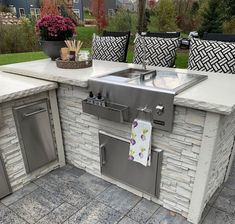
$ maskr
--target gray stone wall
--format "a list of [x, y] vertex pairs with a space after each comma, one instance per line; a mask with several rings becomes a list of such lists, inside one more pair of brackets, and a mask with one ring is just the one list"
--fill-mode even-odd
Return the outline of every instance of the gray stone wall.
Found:
[[0, 104], [0, 152], [3, 156], [3, 158], [10, 183], [13, 191], [15, 191], [21, 188], [30, 181], [48, 172], [58, 166], [58, 162], [55, 162], [44, 167], [36, 171], [31, 174], [26, 174], [22, 155], [14, 119], [12, 111], [12, 107], [18, 106], [34, 102], [41, 99], [48, 98], [48, 93], [44, 92], [39, 94], [8, 102]]
[[[188, 213], [198, 160], [203, 132], [203, 128], [205, 120], [206, 112], [176, 106], [175, 111], [175, 115], [173, 131], [171, 133], [154, 129], [153, 132], [152, 144], [154, 148], [164, 149], [163, 164], [161, 175], [160, 195], [159, 199], [152, 198], [152, 200], [171, 210], [175, 211], [187, 217]], [[81, 101], [86, 98], [88, 94], [85, 89], [73, 86], [65, 85], [61, 85], [58, 90], [58, 97], [64, 143], [66, 158], [68, 162], [93, 174], [101, 177], [100, 168], [100, 164], [98, 134], [98, 130], [102, 130], [126, 138], [130, 138], [130, 132], [131, 124], [127, 123], [122, 124], [109, 121], [102, 119], [83, 113]]]
[[211, 171], [208, 186], [208, 190], [207, 192], [205, 204], [206, 204], [217, 189], [224, 181], [225, 176], [230, 158], [233, 146], [235, 133], [235, 113], [234, 111], [231, 115], [227, 116], [222, 116], [220, 122], [219, 135], [218, 133], [216, 144], [215, 154], [213, 158], [212, 170]]

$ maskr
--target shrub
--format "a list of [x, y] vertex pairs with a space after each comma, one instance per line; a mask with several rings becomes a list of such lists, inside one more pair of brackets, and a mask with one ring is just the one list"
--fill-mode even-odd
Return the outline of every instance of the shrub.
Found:
[[176, 20], [176, 16], [175, 7], [173, 1], [174, 0], [159, 0], [155, 8], [155, 10], [156, 18], [151, 22], [154, 22], [158, 28], [159, 31], [162, 32], [173, 31], [177, 30]]
[[34, 30], [34, 24], [30, 22], [25, 22], [25, 21], [20, 24], [14, 25], [1, 25], [0, 23], [0, 54], [8, 53], [12, 53], [27, 52], [36, 51], [40, 49], [39, 46]]
[[43, 0], [40, 11], [40, 18], [43, 18], [45, 16], [51, 15], [55, 16], [60, 14], [59, 13], [56, 3], [55, 5], [55, 1], [47, 0]]
[[177, 26], [184, 32], [188, 32], [194, 30], [197, 28], [198, 22], [198, 17], [199, 3], [195, 1], [193, 2], [190, 0], [180, 1], [182, 0], [177, 0], [176, 2], [175, 0], [177, 15]]
[[229, 33], [234, 34], [235, 32], [235, 16], [233, 17], [232, 18], [232, 19], [228, 21], [225, 21], [223, 25], [223, 30], [225, 33]]
[[223, 29], [223, 18], [224, 18], [222, 9], [221, 2], [220, 0], [209, 0], [208, 5], [208, 6], [204, 12], [202, 14], [202, 20], [201, 25], [199, 29], [199, 35], [202, 36], [204, 32], [215, 33], [221, 33]]
[[107, 30], [112, 31], [131, 31], [132, 33], [136, 33], [137, 29], [137, 13], [131, 12], [125, 9], [119, 8], [114, 15], [109, 17], [109, 21], [108, 25]]
[[107, 22], [105, 12], [105, 4], [104, 0], [94, 0], [96, 1], [92, 1], [91, 4], [92, 15], [94, 16], [96, 20], [96, 24], [97, 26], [98, 32], [100, 32], [107, 26]]
[[6, 13], [11, 12], [10, 8], [6, 5], [5, 4], [1, 4], [0, 2], [0, 12], [5, 12]]

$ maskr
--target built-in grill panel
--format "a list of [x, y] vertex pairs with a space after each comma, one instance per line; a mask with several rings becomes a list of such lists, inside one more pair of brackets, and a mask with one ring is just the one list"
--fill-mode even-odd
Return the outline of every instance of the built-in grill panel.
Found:
[[[128, 86], [110, 83], [98, 82], [94, 80], [89, 80], [89, 88], [94, 94], [101, 93], [107, 102], [115, 103], [128, 106], [128, 113], [127, 122], [132, 122], [136, 117], [141, 116], [140, 112], [140, 108], [146, 108], [152, 111], [150, 113], [143, 115], [148, 119], [152, 120], [153, 127], [163, 130], [170, 131], [172, 130], [172, 127], [174, 115], [174, 107], [173, 102], [174, 98], [174, 94], [170, 92], [157, 92], [152, 90], [148, 90], [140, 88], [135, 88]], [[156, 108], [159, 104], [164, 107], [164, 114], [158, 115]], [[97, 111], [99, 111], [99, 107], [97, 107]]]
[[[136, 117], [151, 121], [153, 127], [159, 129], [166, 131], [172, 131], [174, 115], [174, 96], [179, 93], [208, 78], [207, 76], [184, 72], [165, 71], [145, 70], [130, 68], [128, 69], [98, 77], [93, 77], [89, 79], [89, 90], [91, 91], [87, 101], [83, 100], [83, 111], [90, 114], [106, 119], [118, 122], [132, 122]], [[94, 105], [92, 102], [93, 97], [96, 97], [94, 101]]]
[[135, 162], [128, 160], [129, 148], [130, 144], [128, 140], [111, 134], [100, 131], [99, 134], [100, 154], [101, 168], [101, 173], [106, 176], [110, 177], [144, 192], [153, 195], [157, 197], [159, 196], [160, 183], [162, 160], [162, 155], [164, 153], [160, 150], [152, 151], [151, 158], [151, 166], [147, 167]]

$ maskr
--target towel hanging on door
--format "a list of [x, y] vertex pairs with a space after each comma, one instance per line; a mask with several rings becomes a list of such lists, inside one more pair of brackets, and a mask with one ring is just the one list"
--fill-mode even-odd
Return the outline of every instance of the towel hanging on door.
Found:
[[131, 135], [130, 144], [129, 156], [128, 159], [132, 161], [138, 162], [145, 166], [150, 166], [151, 160], [151, 142], [152, 126], [151, 122], [135, 119], [132, 125]]

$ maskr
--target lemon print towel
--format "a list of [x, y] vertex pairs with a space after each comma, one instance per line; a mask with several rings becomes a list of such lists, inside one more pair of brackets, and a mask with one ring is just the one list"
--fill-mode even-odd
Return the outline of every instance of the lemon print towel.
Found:
[[150, 166], [151, 160], [151, 141], [152, 127], [151, 123], [146, 121], [135, 119], [132, 125], [131, 135], [130, 144], [129, 156], [128, 159], [133, 161], [138, 162], [145, 166]]

